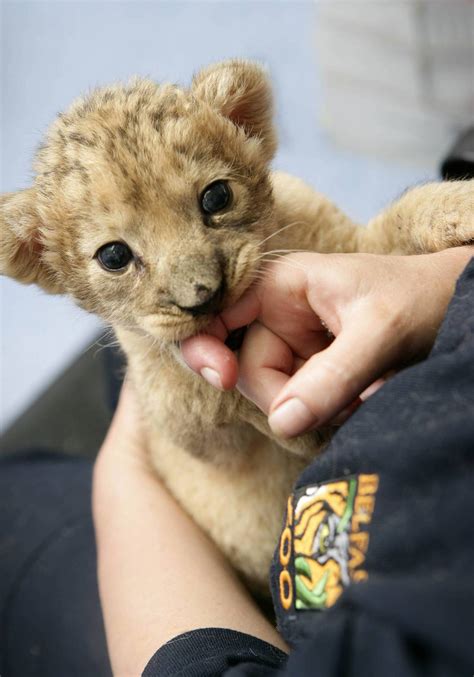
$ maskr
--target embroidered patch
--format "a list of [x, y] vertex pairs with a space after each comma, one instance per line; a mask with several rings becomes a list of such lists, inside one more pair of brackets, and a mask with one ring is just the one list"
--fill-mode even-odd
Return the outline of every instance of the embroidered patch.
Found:
[[335, 603], [345, 587], [351, 583], [366, 580], [368, 576], [364, 564], [369, 542], [368, 526], [371, 522], [378, 485], [378, 476], [362, 474], [306, 487], [297, 491], [288, 501], [286, 525], [280, 539], [280, 600], [284, 609], [288, 610], [293, 604], [297, 610], [324, 610]]

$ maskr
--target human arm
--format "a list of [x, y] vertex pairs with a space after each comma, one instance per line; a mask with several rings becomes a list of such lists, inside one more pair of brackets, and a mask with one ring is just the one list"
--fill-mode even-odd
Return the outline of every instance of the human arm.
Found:
[[129, 384], [125, 384], [115, 417], [100, 451], [94, 470], [93, 493], [93, 512], [97, 543], [99, 587], [109, 650], [114, 673], [118, 677], [139, 675], [157, 648], [180, 633], [204, 627], [229, 628], [250, 634], [283, 649], [287, 645], [261, 613], [220, 553], [173, 499], [150, 468], [134, 395]]

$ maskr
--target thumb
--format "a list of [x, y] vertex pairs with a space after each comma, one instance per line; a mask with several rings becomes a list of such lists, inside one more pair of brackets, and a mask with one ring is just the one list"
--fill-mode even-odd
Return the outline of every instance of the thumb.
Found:
[[347, 407], [372, 383], [394, 365], [401, 351], [401, 337], [393, 338], [393, 332], [387, 331], [386, 325], [381, 326], [366, 317], [366, 329], [361, 329], [359, 325], [345, 328], [328, 348], [312, 356], [288, 381], [270, 406], [269, 423], [274, 432], [283, 437], [292, 437], [302, 433], [311, 428], [318, 427], [329, 421]]

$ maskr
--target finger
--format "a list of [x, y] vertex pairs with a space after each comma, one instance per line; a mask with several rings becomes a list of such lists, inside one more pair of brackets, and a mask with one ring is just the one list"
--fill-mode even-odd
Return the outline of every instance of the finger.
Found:
[[359, 408], [363, 401], [359, 396], [349, 406], [345, 408], [335, 417], [330, 421], [330, 425], [341, 426], [344, 422], [350, 418], [355, 411]]
[[399, 348], [396, 341], [390, 339], [390, 332], [383, 327], [377, 326], [377, 320], [365, 316], [366, 325], [371, 330], [355, 327], [345, 328], [329, 347], [306, 362], [288, 382], [271, 405], [269, 423], [275, 432], [285, 437], [291, 437], [302, 433], [311, 427], [319, 426], [333, 418], [349, 405], [395, 361]]
[[385, 384], [386, 380], [385, 378], [380, 378], [366, 388], [360, 395], [360, 400], [365, 401], [381, 388]]
[[237, 385], [237, 390], [247, 399], [251, 401], [263, 412], [268, 416], [271, 404], [275, 397], [282, 389], [289, 379], [289, 377], [283, 373], [269, 368], [262, 367], [255, 373], [251, 384], [240, 376]]
[[330, 424], [340, 426], [351, 417], [360, 406], [364, 402], [376, 392], [385, 384], [386, 380], [385, 378], [378, 379], [367, 388], [347, 407], [337, 414], [337, 416], [330, 421]]
[[264, 412], [268, 414], [271, 403], [289, 379], [294, 369], [294, 358], [292, 352], [286, 343], [264, 326], [255, 322], [248, 330], [239, 355], [239, 377], [237, 388], [246, 398], [251, 400]]
[[181, 353], [185, 362], [191, 369], [205, 378], [211, 385], [222, 390], [228, 390], [234, 388], [236, 384], [238, 375], [238, 368], [237, 359], [233, 352], [217, 337], [206, 334], [189, 338], [181, 343]]
[[330, 422], [330, 424], [340, 426], [351, 417], [360, 406], [364, 402], [379, 390], [386, 382], [385, 378], [378, 379], [362, 392], [353, 402], [334, 417]]
[[220, 316], [216, 316], [211, 322], [205, 329], [205, 333], [214, 336], [218, 338], [223, 342], [225, 341], [228, 335], [228, 332]]
[[362, 392], [351, 404], [336, 415], [330, 422], [331, 425], [341, 426], [344, 422], [350, 418], [360, 406], [364, 402], [379, 390], [386, 382], [386, 377], [378, 379]]
[[248, 290], [236, 304], [224, 310], [220, 316], [228, 331], [247, 325], [257, 319], [281, 337], [290, 347], [294, 353], [305, 359], [328, 345], [327, 328], [309, 303], [307, 297], [307, 274], [305, 268], [295, 267], [289, 256], [268, 265], [263, 279]]
[[260, 301], [256, 285], [245, 291], [245, 294], [233, 305], [223, 310], [219, 317], [226, 329], [228, 333], [241, 327], [248, 325], [258, 317], [260, 310]]
[[[257, 319], [267, 326], [273, 332], [279, 336], [287, 344], [294, 354], [305, 360], [315, 353], [327, 348], [334, 338], [322, 323], [319, 317], [308, 307], [304, 308], [289, 305], [282, 308], [282, 298], [269, 299], [264, 296], [260, 301], [253, 296], [244, 298], [237, 305], [223, 311], [221, 318], [229, 333], [236, 329], [250, 324]], [[261, 294], [261, 290], [255, 293]]]

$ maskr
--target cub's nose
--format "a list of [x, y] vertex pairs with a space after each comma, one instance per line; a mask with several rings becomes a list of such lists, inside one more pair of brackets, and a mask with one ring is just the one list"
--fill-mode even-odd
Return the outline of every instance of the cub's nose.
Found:
[[224, 295], [224, 283], [222, 280], [220, 284], [217, 288], [212, 288], [200, 283], [194, 283], [194, 289], [196, 302], [194, 305], [186, 306], [175, 304], [182, 310], [188, 312], [193, 316], [205, 315], [215, 313], [220, 309], [220, 305]]

